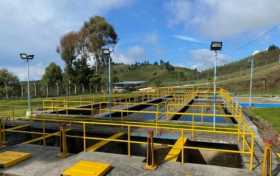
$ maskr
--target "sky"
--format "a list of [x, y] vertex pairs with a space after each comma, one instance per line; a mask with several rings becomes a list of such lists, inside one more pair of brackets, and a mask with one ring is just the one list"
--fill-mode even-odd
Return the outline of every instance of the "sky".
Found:
[[31, 64], [31, 80], [40, 79], [46, 66], [53, 61], [63, 67], [63, 62], [56, 50], [60, 39], [65, 33], [72, 31], [78, 31], [85, 21], [94, 15], [104, 16], [108, 22], [113, 25], [118, 35], [119, 40], [113, 56], [114, 61], [131, 64], [140, 61], [147, 60], [152, 63], [161, 59], [168, 61], [174, 65], [195, 68], [202, 70], [213, 66], [214, 61], [213, 54], [209, 49], [210, 42], [214, 40], [223, 41], [224, 46], [219, 55], [218, 64], [225, 64], [249, 56], [256, 51], [265, 50], [269, 45], [274, 44], [280, 46], [280, 0], [274, 0], [150, 0], [86, 0], [80, 1], [72, 0], [0, 0], [0, 68], [6, 68], [18, 76], [22, 80], [26, 80], [26, 64], [19, 57], [20, 52], [34, 53], [35, 57]]

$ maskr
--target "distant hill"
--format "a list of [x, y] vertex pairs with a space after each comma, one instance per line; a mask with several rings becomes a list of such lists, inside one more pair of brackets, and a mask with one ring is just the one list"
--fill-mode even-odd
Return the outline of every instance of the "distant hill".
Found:
[[[254, 75], [253, 86], [254, 92], [258, 94], [280, 94], [280, 66], [279, 61], [280, 49], [272, 49], [274, 50], [264, 51], [252, 56], [255, 62], [255, 71]], [[250, 57], [248, 57], [217, 68], [218, 80], [219, 85], [224, 87], [236, 93], [241, 94], [248, 93], [250, 76]], [[209, 69], [204, 71], [200, 73], [200, 80], [206, 79], [204, 80], [211, 79], [213, 73], [213, 69]]]
[[199, 73], [198, 71], [187, 68], [180, 67], [174, 66], [170, 64], [167, 62], [168, 63], [160, 64], [150, 64], [146, 63], [129, 65], [125, 64], [113, 64], [112, 75], [114, 81], [135, 81], [140, 80], [147, 81], [149, 85], [154, 85], [158, 86], [160, 85], [179, 84], [186, 81], [190, 81], [193, 80], [198, 77]]
[[[166, 62], [158, 64], [142, 63], [138, 63], [131, 65], [114, 63], [113, 66], [112, 73], [114, 82], [121, 81], [138, 81], [140, 80], [147, 81], [148, 85], [156, 86], [175, 85], [180, 85], [196, 83], [205, 83], [213, 80], [213, 68], [200, 72], [192, 69], [174, 66]], [[253, 85], [254, 94], [262, 95], [266, 94], [271, 95], [280, 95], [280, 66], [279, 61], [280, 49], [276, 48], [267, 51], [263, 51], [253, 56], [255, 65], [255, 69]], [[217, 70], [218, 79], [217, 80], [218, 86], [224, 87], [234, 93], [239, 94], [248, 94], [249, 90], [250, 70], [250, 57], [246, 57], [246, 58], [218, 67]]]

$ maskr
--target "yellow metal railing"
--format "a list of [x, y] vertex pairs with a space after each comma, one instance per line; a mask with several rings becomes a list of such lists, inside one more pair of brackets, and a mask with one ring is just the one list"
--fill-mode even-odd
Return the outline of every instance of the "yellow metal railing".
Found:
[[[165, 146], [180, 150], [187, 149], [191, 150], [194, 149], [198, 150], [215, 151], [229, 153], [234, 153], [243, 155], [247, 155], [249, 158], [249, 169], [252, 170], [253, 166], [254, 140], [254, 133], [246, 131], [239, 132], [233, 128], [219, 127], [217, 125], [216, 129], [210, 128], [206, 126], [196, 126], [191, 128], [185, 125], [164, 123], [160, 122], [156, 125], [155, 123], [133, 122], [134, 123], [124, 122], [96, 121], [92, 122], [87, 122], [79, 120], [69, 119], [52, 119], [48, 118], [36, 117], [31, 120], [38, 121], [44, 123], [48, 122], [53, 123], [69, 124], [74, 125], [74, 124], [82, 126], [83, 135], [74, 135], [66, 134], [66, 138], [78, 138], [83, 139], [83, 147], [86, 152], [87, 146], [87, 140], [93, 140], [115, 142], [120, 142], [127, 143], [128, 147], [128, 156], [132, 155], [131, 154], [131, 144], [146, 144], [146, 141], [139, 141], [131, 139], [131, 134], [134, 129], [142, 129], [144, 134], [149, 130], [171, 131], [177, 134], [183, 138], [193, 131], [202, 133], [213, 134], [225, 134], [238, 136], [239, 134], [241, 137], [241, 139], [244, 144], [240, 149], [223, 149], [211, 147], [200, 147], [184, 145], [180, 146], [173, 144], [164, 144]], [[105, 126], [109, 127], [122, 129], [127, 134], [126, 138], [119, 139], [113, 138], [93, 136], [87, 136], [87, 129], [91, 126], [97, 126], [95, 125]], [[43, 140], [45, 135], [46, 138], [50, 136], [57, 135], [56, 133], [46, 133], [44, 129], [43, 132], [31, 132], [34, 134], [38, 134], [43, 135], [37, 140]], [[27, 133], [31, 133], [30, 131], [19, 130], [15, 129], [14, 130], [4, 129], [4, 131], [11, 132]], [[181, 158], [181, 162], [184, 163], [184, 154], [185, 153], [181, 152], [182, 156]], [[155, 143], [155, 145], [163, 145], [160, 143]], [[44, 127], [46, 125], [41, 125]], [[248, 141], [245, 139], [249, 139]]]
[[[113, 95], [113, 102], [108, 102], [106, 96], [93, 99], [89, 101], [83, 100], [77, 100], [71, 101], [66, 99], [62, 100], [49, 99], [43, 101], [43, 111], [57, 111], [61, 110], [65, 111], [76, 110], [89, 111], [94, 112], [92, 118], [87, 120], [77, 117], [72, 117], [60, 115], [59, 117], [52, 117], [41, 115], [32, 118], [33, 120], [40, 121], [44, 124], [48, 122], [77, 124], [81, 125], [83, 132], [83, 136], [75, 135], [67, 135], [67, 137], [79, 138], [83, 138], [83, 147], [85, 151], [87, 147], [86, 140], [96, 140], [116, 142], [125, 142], [128, 146], [128, 155], [131, 156], [131, 144], [144, 144], [147, 142], [131, 140], [131, 134], [133, 129], [143, 129], [141, 130], [151, 129], [155, 130], [156, 134], [163, 131], [174, 131], [182, 137], [193, 137], [199, 133], [230, 135], [236, 136], [236, 140], [240, 147], [235, 150], [188, 146], [180, 146], [179, 150], [188, 149], [208, 150], [240, 154], [249, 156], [249, 169], [252, 170], [253, 166], [255, 135], [243, 114], [242, 109], [239, 104], [235, 101], [227, 91], [221, 88], [218, 88], [217, 94], [221, 103], [216, 104], [218, 108], [225, 108], [232, 114], [217, 114], [207, 113], [207, 109], [211, 108], [212, 104], [198, 104], [188, 105], [196, 97], [213, 98], [213, 90], [210, 88], [198, 88], [194, 87], [188, 88], [168, 87], [166, 88], [161, 88], [152, 93], [136, 93], [132, 95]], [[86, 132], [88, 127], [95, 125], [114, 127], [127, 130], [127, 139], [118, 139], [88, 136]], [[238, 123], [228, 125], [218, 124], [214, 129], [212, 125], [205, 123], [204, 118], [212, 118], [214, 117], [228, 119], [233, 119]], [[169, 117], [174, 115], [185, 116], [189, 116], [191, 120], [180, 123], [176, 123], [169, 121], [162, 121], [162, 117]], [[125, 115], [130, 113], [148, 115], [154, 117], [148, 121], [137, 121], [137, 119], [124, 119]], [[114, 120], [108, 119], [96, 119], [94, 114], [109, 113], [109, 112], [120, 113], [120, 117], [114, 117]], [[18, 129], [6, 129], [3, 131], [12, 132], [24, 132], [33, 134], [40, 134], [44, 137], [39, 139], [45, 140], [48, 135], [45, 130], [45, 125], [43, 125], [43, 132], [29, 132]], [[186, 105], [201, 111], [198, 112], [177, 112]], [[170, 96], [168, 99], [164, 99], [159, 103], [149, 103], [148, 101], [156, 98]], [[133, 110], [130, 106], [147, 105], [150, 109], [138, 110]], [[169, 147], [176, 147], [168, 144]], [[183, 162], [185, 157], [181, 157]], [[160, 145], [158, 142], [154, 145]], [[111, 104], [111, 109], [108, 108]]]

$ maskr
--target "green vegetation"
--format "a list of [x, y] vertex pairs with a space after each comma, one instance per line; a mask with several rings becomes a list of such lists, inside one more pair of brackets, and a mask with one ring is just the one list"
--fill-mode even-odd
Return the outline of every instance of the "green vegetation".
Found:
[[[0, 117], [3, 116], [10, 116], [21, 117], [25, 116], [26, 111], [27, 107], [27, 100], [25, 99], [17, 99], [15, 100], [0, 100]], [[32, 109], [37, 109], [42, 107], [42, 98], [34, 98], [36, 99], [32, 99]]]
[[249, 115], [258, 119], [262, 119], [266, 121], [267, 122], [272, 125], [273, 129], [277, 131], [278, 132], [280, 132], [280, 120], [279, 116], [280, 112], [280, 108], [253, 108], [249, 109]]
[[160, 85], [165, 85], [172, 84], [174, 85], [179, 84], [183, 82], [190, 81], [196, 78], [199, 73], [198, 71], [186, 68], [179, 67], [175, 67], [168, 63], [161, 60], [160, 64], [149, 64], [148, 62], [138, 63], [130, 65], [122, 64], [114, 64], [113, 67], [113, 75], [117, 75], [117, 80], [127, 81], [140, 80], [146, 81], [151, 85], [155, 86]]
[[0, 69], [0, 97], [10, 98], [9, 97], [9, 96], [13, 96], [17, 94], [18, 93], [20, 89], [20, 85], [19, 80], [16, 75], [13, 74], [8, 71], [9, 70], [4, 69]]
[[[79, 31], [75, 32], [71, 32], [66, 34], [61, 38], [59, 48], [58, 46], [58, 51], [60, 54], [62, 59], [65, 63], [64, 82], [65, 84], [69, 84], [70, 81], [73, 84], [82, 85], [84, 89], [89, 89], [89, 87], [94, 87], [94, 89], [99, 90], [106, 86], [106, 82], [102, 78], [102, 76], [107, 67], [109, 59], [105, 57], [102, 51], [103, 48], [117, 43], [118, 37], [112, 25], [107, 22], [105, 18], [98, 16], [90, 17], [89, 21], [86, 21]], [[95, 63], [95, 66], [91, 66], [88, 64], [89, 58], [93, 59]]]
[[[254, 93], [256, 95], [280, 95], [280, 75], [279, 77], [280, 67], [279, 60], [280, 50], [277, 46], [271, 45], [268, 50], [259, 53], [251, 57], [248, 57], [244, 59], [221, 66], [217, 68], [218, 82], [219, 86], [225, 87], [227, 89], [240, 95], [248, 94], [248, 90], [250, 77], [250, 59], [254, 58], [255, 67], [253, 87]], [[205, 80], [212, 76], [213, 69], [209, 69], [202, 72], [200, 75], [201, 80]]]

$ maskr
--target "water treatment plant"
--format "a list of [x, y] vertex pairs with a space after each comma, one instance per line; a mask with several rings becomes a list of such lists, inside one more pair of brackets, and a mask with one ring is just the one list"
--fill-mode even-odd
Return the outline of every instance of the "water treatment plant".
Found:
[[[0, 156], [1, 172], [14, 175], [86, 175], [90, 173], [91, 168], [97, 167], [95, 175], [141, 175], [145, 174], [160, 175], [179, 175], [183, 173], [189, 175], [254, 175], [261, 172], [261, 162], [263, 158], [262, 150], [263, 146], [253, 124], [244, 114], [239, 104], [231, 97], [230, 93], [221, 88], [217, 89], [216, 106], [216, 114], [213, 113], [213, 89], [208, 87], [168, 87], [156, 89], [152, 92], [136, 92], [132, 94], [114, 94], [111, 102], [106, 101], [108, 97], [94, 97], [90, 100], [83, 100], [73, 101], [65, 99], [43, 99], [42, 108], [34, 111], [30, 119], [13, 119], [12, 116], [1, 121], [1, 152], [15, 152], [6, 154], [4, 158]], [[95, 162], [92, 167], [82, 163], [75, 167], [74, 163], [85, 161], [91, 160]]]
[[60, 1], [52, 0], [0, 0], [0, 176], [280, 176], [280, 39], [280, 0], [149, 0], [85, 0], [81, 1], [67, 0]]

